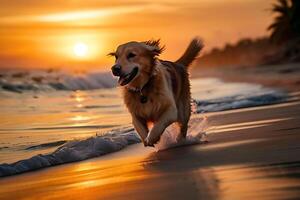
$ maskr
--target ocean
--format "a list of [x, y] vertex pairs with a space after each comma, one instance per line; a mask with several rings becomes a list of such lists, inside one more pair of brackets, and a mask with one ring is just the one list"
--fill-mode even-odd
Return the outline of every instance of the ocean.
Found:
[[[12, 70], [0, 73], [0, 107], [1, 111], [0, 122], [0, 176], [10, 175], [45, 167], [77, 161], [99, 156], [120, 150], [128, 145], [141, 142], [131, 124], [131, 118], [124, 105], [120, 92], [120, 88], [116, 87], [116, 81], [110, 73], [96, 72], [85, 74], [74, 74], [58, 71], [17, 71]], [[289, 96], [285, 92], [277, 89], [267, 88], [257, 84], [225, 82], [219, 79], [209, 78], [199, 78], [191, 80], [191, 85], [193, 101], [193, 116], [190, 122], [189, 132], [193, 138], [189, 141], [201, 139], [202, 135], [197, 134], [203, 130], [203, 121], [201, 113], [214, 112], [283, 102]], [[166, 145], [158, 144], [158, 148], [164, 149]], [[161, 143], [165, 143], [168, 138], [164, 138]], [[170, 129], [166, 136], [175, 129]]]

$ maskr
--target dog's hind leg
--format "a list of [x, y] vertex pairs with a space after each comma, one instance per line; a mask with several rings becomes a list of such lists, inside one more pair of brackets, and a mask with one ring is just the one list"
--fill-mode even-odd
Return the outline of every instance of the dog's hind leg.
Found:
[[179, 137], [184, 138], [186, 137], [188, 128], [188, 122], [181, 122], [180, 125], [180, 133]]
[[177, 141], [178, 142], [183, 139], [186, 138], [188, 127], [188, 122], [189, 118], [185, 118], [187, 119], [179, 119], [178, 123], [180, 128], [180, 133], [178, 134], [176, 139]]
[[182, 101], [181, 104], [178, 105], [179, 109], [178, 110], [178, 120], [180, 128], [180, 133], [177, 138], [177, 142], [178, 141], [181, 139], [186, 137], [188, 128], [188, 123], [190, 118], [191, 110], [189, 102], [185, 100], [186, 101]]

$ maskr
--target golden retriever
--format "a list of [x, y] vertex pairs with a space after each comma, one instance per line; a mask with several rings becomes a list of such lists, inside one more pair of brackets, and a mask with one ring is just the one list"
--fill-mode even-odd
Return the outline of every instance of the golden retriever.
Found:
[[[180, 133], [178, 139], [185, 138], [191, 113], [191, 100], [189, 76], [187, 68], [198, 55], [203, 46], [201, 39], [195, 38], [190, 43], [183, 55], [175, 62], [161, 60], [157, 57], [163, 52], [164, 48], [160, 44], [160, 40], [152, 40], [144, 42], [130, 42], [120, 45], [115, 52], [108, 54], [115, 57], [115, 64], [111, 69], [114, 76], [119, 76], [118, 82], [121, 87], [122, 85], [124, 101], [132, 117], [132, 122], [134, 127], [140, 136], [145, 146], [152, 146], [159, 141], [161, 135], [170, 124], [177, 122], [180, 128]], [[150, 131], [150, 124], [153, 125]]]

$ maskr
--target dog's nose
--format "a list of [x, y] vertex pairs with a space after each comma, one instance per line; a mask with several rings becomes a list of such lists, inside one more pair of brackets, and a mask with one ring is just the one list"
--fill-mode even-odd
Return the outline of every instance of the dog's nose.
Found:
[[121, 65], [117, 64], [115, 64], [111, 69], [114, 76], [120, 76], [121, 74]]

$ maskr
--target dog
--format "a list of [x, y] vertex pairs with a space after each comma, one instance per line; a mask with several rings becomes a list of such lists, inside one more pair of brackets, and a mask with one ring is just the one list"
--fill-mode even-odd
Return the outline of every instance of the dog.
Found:
[[177, 122], [180, 129], [180, 133], [177, 137], [177, 141], [186, 137], [191, 111], [191, 95], [188, 68], [193, 61], [199, 54], [204, 45], [199, 38], [194, 38], [190, 43], [183, 55], [176, 62], [167, 61], [159, 59], [158, 56], [164, 51], [165, 47], [160, 45], [160, 40], [151, 40], [143, 42], [132, 41], [118, 46], [116, 51], [108, 54], [115, 57], [115, 63], [111, 69], [113, 75], [119, 77], [118, 83], [122, 87], [124, 102], [132, 117], [132, 122], [135, 129], [141, 138], [145, 146], [154, 146], [159, 140], [165, 129], [171, 124]]

